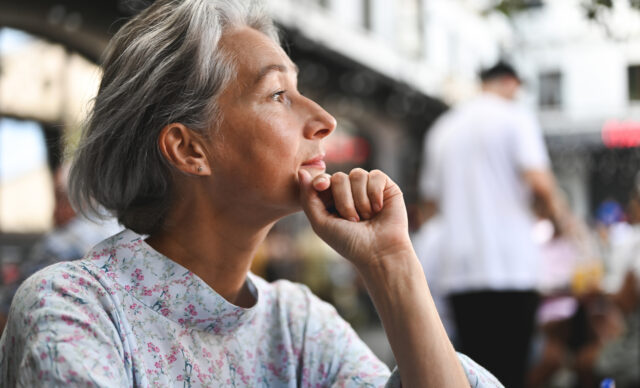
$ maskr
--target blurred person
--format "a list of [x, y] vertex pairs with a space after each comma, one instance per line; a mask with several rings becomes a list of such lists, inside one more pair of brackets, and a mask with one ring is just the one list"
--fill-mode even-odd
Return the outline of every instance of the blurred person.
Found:
[[595, 231], [598, 238], [600, 252], [605, 261], [608, 261], [615, 247], [621, 242], [626, 240], [631, 230], [625, 218], [625, 214], [623, 206], [617, 201], [611, 198], [607, 198], [598, 205], [595, 212]]
[[99, 222], [95, 220], [91, 221], [81, 216], [77, 216], [70, 203], [68, 195], [68, 178], [69, 164], [63, 164], [53, 171], [54, 195], [53, 230], [45, 234], [30, 250], [26, 259], [19, 264], [17, 277], [15, 282], [3, 288], [0, 294], [1, 301], [0, 322], [0, 334], [3, 330], [13, 297], [20, 284], [31, 275], [43, 268], [61, 261], [67, 261], [80, 259], [97, 243], [123, 229], [113, 220], [106, 220]]
[[555, 196], [555, 182], [549, 167], [549, 159], [538, 123], [533, 116], [517, 106], [514, 101], [522, 82], [513, 67], [501, 62], [481, 73], [482, 91], [480, 96], [445, 113], [428, 133], [425, 142], [425, 155], [420, 181], [421, 197], [436, 204], [442, 220], [442, 255], [439, 263], [440, 283], [449, 296], [456, 327], [456, 338], [461, 349], [480, 361], [508, 387], [522, 387], [538, 301], [537, 287], [539, 263], [538, 250], [532, 238], [533, 217], [532, 206], [534, 197], [549, 216], [561, 220], [562, 210]]
[[[349, 173], [325, 174], [323, 143], [337, 126], [334, 117], [297, 91], [297, 68], [279, 45], [276, 27], [255, 2], [235, 0], [158, 0], [129, 21], [115, 34], [105, 59], [101, 86], [71, 171], [70, 191], [79, 209], [92, 214], [106, 208], [128, 229], [100, 243], [81, 260], [50, 266], [27, 279], [19, 290], [0, 344], [1, 386], [24, 386], [322, 386], [487, 387], [502, 386], [490, 373], [453, 349], [439, 319], [409, 237], [406, 209], [400, 188], [381, 171], [353, 170]], [[379, 361], [332, 306], [319, 300], [306, 287], [286, 281], [270, 283], [248, 272], [254, 255], [276, 220], [303, 209], [317, 235], [356, 266], [378, 310], [399, 367], [393, 374]]]
[[[585, 381], [597, 381], [608, 376], [616, 380], [616, 387], [628, 388], [640, 386], [640, 369], [637, 364], [640, 359], [640, 188], [635, 184], [626, 207], [626, 218], [630, 228], [624, 239], [613, 245], [611, 255], [606, 267], [604, 282], [604, 290], [610, 297], [610, 305], [616, 309], [609, 320], [614, 320], [617, 325], [606, 332], [611, 334], [603, 340], [597, 342], [585, 350], [578, 359], [580, 371]], [[612, 325], [604, 326], [604, 330], [609, 329]]]
[[[595, 377], [591, 381], [599, 381], [605, 378], [614, 378], [617, 388], [631, 388], [640, 386], [640, 369], [637, 364], [640, 359], [640, 282], [637, 270], [628, 270], [619, 290], [611, 297], [612, 306], [617, 309], [612, 318], [613, 323], [604, 328], [610, 335], [606, 339], [595, 344], [593, 348], [586, 351], [579, 360], [582, 371], [586, 374], [588, 379], [592, 373]], [[622, 319], [621, 324], [618, 317]]]
[[610, 253], [605, 262], [605, 267], [604, 290], [613, 293], [618, 291], [622, 287], [623, 281], [628, 271], [634, 272], [636, 277], [640, 277], [640, 189], [634, 188], [630, 195], [626, 208], [626, 220], [623, 234], [618, 234], [610, 248]]
[[[550, 386], [561, 374], [571, 376], [572, 386], [583, 387], [596, 387], [603, 378], [614, 378], [617, 387], [636, 387], [640, 385], [640, 370], [637, 366], [640, 359], [640, 288], [637, 280], [640, 273], [640, 191], [634, 189], [630, 196], [626, 216], [622, 210], [622, 206], [611, 200], [606, 201], [598, 208], [597, 215], [599, 224], [608, 226], [619, 224], [626, 218], [629, 224], [624, 235], [616, 237], [616, 243], [611, 246], [612, 251], [606, 263], [604, 279], [600, 276], [589, 284], [576, 285], [574, 279], [573, 296], [558, 297], [541, 311], [544, 316], [542, 327], [545, 339], [540, 359], [532, 369], [529, 377], [530, 387]], [[581, 279], [579, 283], [585, 283], [586, 279]]]

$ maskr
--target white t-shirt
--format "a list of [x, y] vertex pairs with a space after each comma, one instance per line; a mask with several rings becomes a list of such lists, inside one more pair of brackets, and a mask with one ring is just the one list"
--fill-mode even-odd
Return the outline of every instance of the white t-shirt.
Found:
[[447, 113], [437, 121], [426, 139], [425, 149], [426, 155], [420, 182], [421, 197], [437, 201], [443, 221], [443, 256], [441, 262], [441, 286], [449, 292], [486, 289], [503, 290], [533, 289], [537, 285], [538, 251], [532, 237], [533, 218], [530, 191], [523, 178], [523, 170], [548, 168], [549, 160], [540, 129], [534, 117], [514, 103], [491, 94], [483, 95]]

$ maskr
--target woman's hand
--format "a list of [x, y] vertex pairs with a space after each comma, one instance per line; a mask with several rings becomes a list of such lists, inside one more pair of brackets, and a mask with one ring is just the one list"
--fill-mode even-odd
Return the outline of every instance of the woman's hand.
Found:
[[312, 178], [306, 170], [299, 171], [301, 204], [315, 232], [340, 254], [355, 264], [379, 314], [397, 363], [403, 387], [468, 387], [469, 383], [455, 352], [440, 321], [420, 265], [409, 239], [407, 215], [402, 194], [397, 185], [383, 173], [377, 170], [367, 172], [361, 169], [353, 169], [349, 175], [337, 173], [332, 176], [324, 174]]
[[384, 259], [394, 256], [400, 252], [413, 252], [408, 233], [407, 215], [402, 193], [397, 185], [385, 174], [377, 169], [370, 172], [357, 168], [348, 174], [339, 172], [333, 175], [322, 174], [312, 179], [308, 171], [300, 170], [299, 175], [302, 206], [315, 232], [326, 242], [340, 254], [355, 264], [358, 269], [363, 270], [382, 263]]

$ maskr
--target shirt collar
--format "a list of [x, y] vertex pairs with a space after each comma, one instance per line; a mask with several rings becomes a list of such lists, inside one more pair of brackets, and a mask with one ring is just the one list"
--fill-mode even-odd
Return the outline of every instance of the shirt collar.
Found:
[[143, 237], [130, 230], [124, 230], [95, 247], [88, 257], [107, 276], [114, 280], [120, 288], [157, 313], [185, 327], [221, 334], [234, 330], [250, 320], [255, 314], [259, 301], [259, 293], [250, 273], [246, 279], [247, 285], [256, 299], [255, 305], [250, 308], [242, 308], [227, 301], [195, 274], [155, 250], [144, 241]]

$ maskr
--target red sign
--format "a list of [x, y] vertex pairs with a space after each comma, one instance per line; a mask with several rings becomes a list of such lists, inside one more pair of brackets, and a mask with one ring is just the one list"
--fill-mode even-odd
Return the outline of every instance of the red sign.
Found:
[[345, 164], [346, 163], [358, 165], [365, 163], [369, 157], [370, 153], [370, 147], [367, 140], [358, 136], [353, 136], [343, 133], [336, 133], [327, 139], [326, 148], [326, 155], [325, 160], [330, 163], [341, 164]]
[[605, 145], [610, 148], [628, 148], [640, 146], [640, 122], [611, 120], [605, 123], [602, 130], [602, 139]]

